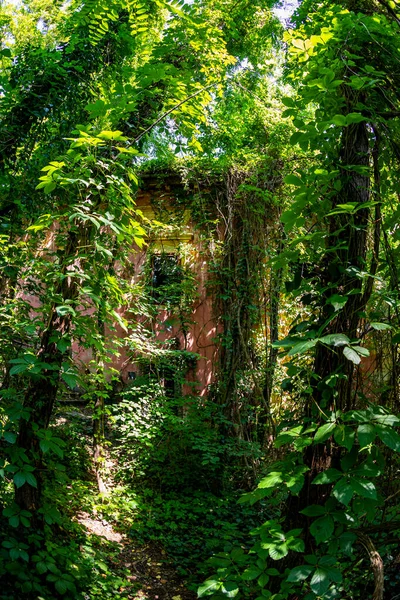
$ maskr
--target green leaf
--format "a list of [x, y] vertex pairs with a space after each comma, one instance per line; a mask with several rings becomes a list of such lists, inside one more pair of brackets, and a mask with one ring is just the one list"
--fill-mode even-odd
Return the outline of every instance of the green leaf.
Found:
[[19, 519], [18, 515], [14, 515], [9, 518], [9, 523], [12, 527], [17, 528], [19, 525]]
[[331, 120], [331, 122], [335, 125], [343, 127], [343, 126], [347, 126], [347, 123], [346, 116], [340, 114], [336, 114]]
[[283, 97], [281, 100], [282, 104], [284, 104], [284, 106], [291, 108], [296, 106], [294, 99], [290, 97]]
[[243, 571], [242, 575], [242, 579], [245, 581], [250, 581], [255, 579], [259, 577], [262, 573], [262, 571], [254, 566], [249, 567]]
[[304, 185], [301, 179], [297, 176], [293, 174], [290, 174], [284, 177], [284, 183], [291, 185], [293, 185], [299, 187], [303, 185]]
[[378, 424], [375, 426], [376, 432], [383, 443], [391, 449], [397, 452], [400, 452], [400, 435], [392, 428], [388, 426]]
[[355, 493], [359, 495], [364, 498], [375, 500], [377, 499], [377, 492], [375, 487], [373, 483], [369, 481], [363, 480], [359, 480], [353, 477], [349, 481], [349, 482]]
[[351, 532], [344, 532], [339, 538], [339, 545], [341, 550], [345, 553], [349, 555], [351, 555], [353, 550], [353, 546], [357, 539], [357, 535]]
[[328, 589], [331, 581], [328, 575], [327, 570], [322, 568], [318, 567], [315, 571], [312, 578], [310, 582], [310, 586], [312, 590], [315, 594], [319, 596], [323, 596]]
[[210, 595], [215, 591], [219, 590], [222, 586], [222, 582], [219, 581], [214, 579], [207, 580], [198, 588], [197, 593], [199, 598]]
[[73, 389], [76, 386], [77, 382], [78, 376], [70, 373], [61, 372], [61, 377], [68, 386]]
[[263, 573], [259, 578], [257, 581], [257, 585], [262, 588], [266, 586], [268, 583], [270, 578], [268, 574], [267, 573]]
[[51, 182], [45, 185], [44, 188], [43, 187], [45, 193], [48, 194], [55, 190], [56, 188], [56, 183], [53, 181], [51, 181]]
[[347, 506], [350, 502], [353, 496], [354, 490], [352, 486], [348, 483], [347, 479], [343, 477], [337, 482], [332, 491], [333, 496], [341, 503]]
[[316, 345], [317, 341], [318, 340], [306, 340], [308, 341], [304, 341], [297, 344], [288, 352], [288, 356], [293, 356], [299, 354], [303, 354]]
[[338, 425], [334, 432], [334, 438], [336, 443], [340, 446], [344, 447], [350, 451], [353, 446], [355, 437], [355, 432], [351, 427], [344, 425]]
[[26, 482], [26, 473], [21, 471], [19, 471], [14, 475], [13, 479], [15, 486], [18, 488], [22, 487]]
[[46, 440], [41, 440], [39, 443], [39, 445], [43, 453], [45, 453], [49, 451], [50, 447], [50, 443]]
[[310, 531], [312, 535], [313, 535], [318, 545], [321, 542], [328, 541], [331, 537], [333, 533], [334, 529], [334, 523], [333, 519], [328, 515], [319, 518], [312, 523], [310, 527]]
[[300, 539], [302, 538], [292, 538], [288, 539], [287, 544], [288, 549], [293, 551], [302, 553], [305, 551], [305, 547], [304, 540]]
[[66, 583], [63, 579], [60, 579], [55, 582], [55, 587], [58, 592], [62, 595], [63, 595], [67, 592], [68, 588], [67, 584]]
[[296, 567], [291, 570], [287, 578], [287, 581], [290, 582], [296, 583], [304, 580], [313, 572], [314, 568], [313, 566], [307, 565], [302, 565]]
[[298, 216], [294, 211], [290, 210], [286, 210], [282, 213], [281, 217], [281, 221], [290, 228], [293, 226], [296, 221], [298, 217]]
[[283, 482], [283, 473], [281, 472], [271, 472], [264, 478], [260, 481], [257, 487], [262, 489], [267, 488], [273, 488], [278, 484]]
[[246, 556], [243, 549], [240, 547], [235, 547], [231, 550], [230, 555], [233, 561], [237, 562], [241, 562], [246, 559]]
[[290, 348], [297, 344], [299, 340], [296, 338], [288, 336], [283, 339], [279, 341], [277, 341], [272, 344], [272, 347], [277, 348]]
[[[376, 411], [372, 419], [376, 422], [382, 425], [391, 426], [396, 426], [400, 425], [400, 421], [398, 417], [392, 414], [385, 412], [381, 412], [377, 414], [376, 415]], [[376, 407], [377, 410], [382, 409], [382, 407]]]
[[327, 299], [326, 304], [330, 304], [334, 307], [335, 313], [339, 310], [344, 307], [348, 300], [348, 296], [343, 296], [336, 294], [333, 295]]
[[370, 354], [369, 350], [366, 348], [359, 346], [352, 346], [353, 350], [354, 350], [361, 356], [368, 357]]
[[37, 483], [36, 479], [32, 473], [28, 472], [25, 473], [26, 481], [27, 483], [33, 487], [37, 488]]
[[216, 556], [212, 556], [207, 562], [211, 565], [218, 568], [223, 567], [221, 568], [229, 566], [231, 561], [228, 558]]
[[236, 582], [232, 581], [228, 581], [224, 582], [221, 588], [221, 592], [226, 596], [229, 598], [233, 598], [238, 594], [239, 590], [239, 588]]
[[276, 577], [280, 575], [280, 573], [277, 569], [273, 568], [270, 568], [266, 570], [266, 573], [272, 577]]
[[371, 322], [370, 324], [372, 328], [378, 331], [384, 331], [392, 329], [392, 326], [386, 323], [375, 322]]
[[347, 124], [358, 123], [369, 120], [366, 117], [359, 113], [350, 113], [346, 115]]
[[26, 362], [19, 364], [15, 365], [10, 369], [9, 373], [10, 375], [14, 375], [20, 373], [21, 373], [27, 370], [29, 366]]
[[3, 437], [8, 443], [13, 444], [15, 443], [17, 439], [17, 435], [14, 432], [6, 431], [3, 433]]
[[373, 443], [377, 434], [376, 431], [375, 426], [369, 423], [362, 423], [358, 426], [357, 433], [359, 442], [361, 449], [366, 447]]
[[[29, 556], [27, 552], [20, 548], [16, 548], [14, 547], [10, 549], [10, 556], [12, 560], [16, 560], [20, 559], [20, 558], [26, 562], [29, 562]], [[23, 546], [27, 547], [24, 545], [23, 545]]]
[[43, 561], [38, 561], [36, 564], [36, 568], [39, 573], [39, 574], [43, 574], [47, 572], [47, 566], [45, 562]]
[[[332, 582], [336, 583], [340, 583], [342, 580], [342, 575], [340, 571], [336, 568], [332, 567], [328, 567], [330, 568], [325, 568], [328, 577]], [[321, 559], [320, 564], [322, 564], [323, 559]], [[335, 557], [333, 560], [337, 561], [336, 560]]]
[[342, 334], [329, 334], [329, 335], [319, 338], [319, 340], [317, 341], [324, 343], [328, 345], [332, 345], [336, 347], [337, 347], [350, 344], [350, 340], [346, 335]]
[[317, 505], [310, 505], [304, 509], [300, 511], [300, 512], [306, 516], [312, 517], [325, 515], [326, 514], [326, 510], [323, 506]]
[[287, 556], [289, 550], [288, 546], [284, 543], [279, 543], [281, 544], [271, 546], [269, 549], [269, 553], [270, 557], [274, 560], [280, 560], [286, 556]]
[[355, 364], [358, 365], [361, 361], [359, 354], [350, 347], [345, 347], [343, 351], [344, 356], [349, 360]]
[[312, 483], [314, 484], [321, 485], [333, 483], [342, 477], [343, 473], [334, 468], [330, 468], [322, 472], [316, 476]]
[[71, 341], [69, 338], [63, 337], [64, 338], [60, 338], [57, 342], [57, 347], [60, 351], [60, 352], [64, 353], [69, 349], [71, 345]]
[[331, 437], [332, 433], [335, 429], [336, 427], [336, 423], [332, 422], [331, 423], [327, 423], [320, 427], [316, 432], [314, 438], [314, 444], [318, 444], [321, 443], [330, 437]]

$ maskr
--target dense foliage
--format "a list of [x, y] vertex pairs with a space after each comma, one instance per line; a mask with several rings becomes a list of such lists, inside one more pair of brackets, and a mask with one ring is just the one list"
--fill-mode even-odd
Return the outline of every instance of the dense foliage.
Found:
[[[210, 598], [384, 600], [400, 599], [398, 478], [400, 443], [399, 358], [400, 336], [399, 240], [400, 84], [400, 6], [396, 0], [304, 1], [280, 24], [273, 0], [170, 0], [74, 0], [68, 3], [26, 0], [0, 4], [0, 503], [0, 596], [3, 600], [70, 598], [154, 598], [156, 591], [144, 592], [118, 547], [84, 531], [85, 515], [111, 524], [134, 543], [162, 557], [186, 583], [186, 593]], [[215, 320], [216, 359], [207, 393], [199, 396], [192, 374], [201, 356], [186, 348], [198, 291], [196, 260], [207, 265], [206, 285]], [[167, 190], [178, 181], [173, 207], [160, 192], [150, 219], [136, 203], [148, 177]], [[198, 247], [181, 242], [175, 255], [153, 249], [189, 221]], [[138, 376], [122, 383], [116, 365], [122, 349], [141, 367]], [[155, 335], [163, 323], [164, 332], [177, 331], [185, 338], [185, 348]], [[146, 254], [136, 274], [132, 255]]]

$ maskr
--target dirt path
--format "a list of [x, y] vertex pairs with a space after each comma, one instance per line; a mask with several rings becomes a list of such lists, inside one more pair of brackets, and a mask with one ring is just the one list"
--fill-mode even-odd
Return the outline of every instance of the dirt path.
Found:
[[[130, 584], [119, 590], [122, 598], [129, 600], [196, 600], [197, 595], [186, 588], [181, 578], [169, 563], [165, 552], [160, 546], [153, 542], [144, 545], [140, 545], [124, 531], [116, 531], [114, 523], [108, 522], [99, 514], [80, 511], [75, 516], [76, 520], [85, 528], [87, 535], [96, 536], [99, 542], [103, 541], [110, 544], [109, 562], [112, 571], [116, 573], [129, 573], [125, 577]], [[68, 412], [64, 409], [55, 422], [60, 426], [69, 421], [72, 417], [82, 423], [89, 423], [87, 430], [82, 432], [82, 439], [86, 439], [86, 445], [90, 453], [91, 445], [91, 418], [84, 407], [79, 407], [79, 413], [77, 409]], [[116, 465], [106, 448], [104, 482], [110, 494], [115, 486], [113, 475]]]
[[96, 518], [84, 512], [80, 512], [76, 516], [79, 523], [84, 526], [88, 535], [93, 535], [104, 538], [118, 547], [119, 553], [114, 555], [113, 563], [118, 569], [128, 570], [130, 574], [127, 578], [135, 592], [122, 589], [119, 592], [129, 594], [122, 596], [130, 600], [195, 600], [197, 595], [187, 589], [175, 570], [166, 560], [165, 552], [153, 544], [147, 544], [143, 546], [137, 546], [132, 539], [123, 533], [115, 531], [112, 525], [100, 517]]

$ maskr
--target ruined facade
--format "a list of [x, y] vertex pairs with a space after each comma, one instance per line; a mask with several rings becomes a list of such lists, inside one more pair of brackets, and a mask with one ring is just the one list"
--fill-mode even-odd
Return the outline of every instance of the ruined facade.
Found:
[[[110, 356], [110, 366], [117, 370], [120, 376], [121, 385], [126, 385], [149, 369], [157, 373], [159, 357], [164, 355], [163, 366], [158, 373], [167, 391], [204, 396], [212, 382], [217, 361], [216, 339], [218, 326], [213, 312], [212, 299], [208, 289], [207, 250], [202, 243], [200, 234], [193, 224], [190, 213], [185, 207], [185, 199], [191, 192], [185, 189], [179, 177], [163, 177], [160, 183], [154, 176], [143, 177], [143, 184], [137, 194], [136, 206], [144, 223], [153, 224], [149, 229], [149, 235], [143, 248], [136, 247], [128, 250], [130, 267], [120, 274], [132, 283], [143, 287], [152, 300], [152, 316], [144, 315], [136, 307], [121, 307], [119, 312], [135, 332], [129, 339], [123, 328], [116, 324], [117, 336], [125, 342], [119, 352], [119, 356]], [[187, 383], [183, 382], [179, 390], [170, 388], [174, 385], [171, 379], [173, 365], [168, 366], [169, 358], [168, 350], [174, 350], [188, 360], [181, 370], [181, 375]], [[84, 351], [75, 347], [75, 360], [85, 366], [92, 358], [91, 351]], [[182, 281], [189, 275], [190, 282]]]

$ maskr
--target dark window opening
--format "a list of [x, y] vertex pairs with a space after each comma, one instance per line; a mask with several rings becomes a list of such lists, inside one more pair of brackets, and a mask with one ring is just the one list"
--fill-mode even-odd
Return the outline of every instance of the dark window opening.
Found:
[[161, 253], [163, 254], [154, 254], [152, 258], [152, 271], [151, 278], [152, 296], [159, 304], [170, 303], [179, 303], [182, 291], [181, 286], [183, 276], [182, 269], [179, 258], [177, 254]]

